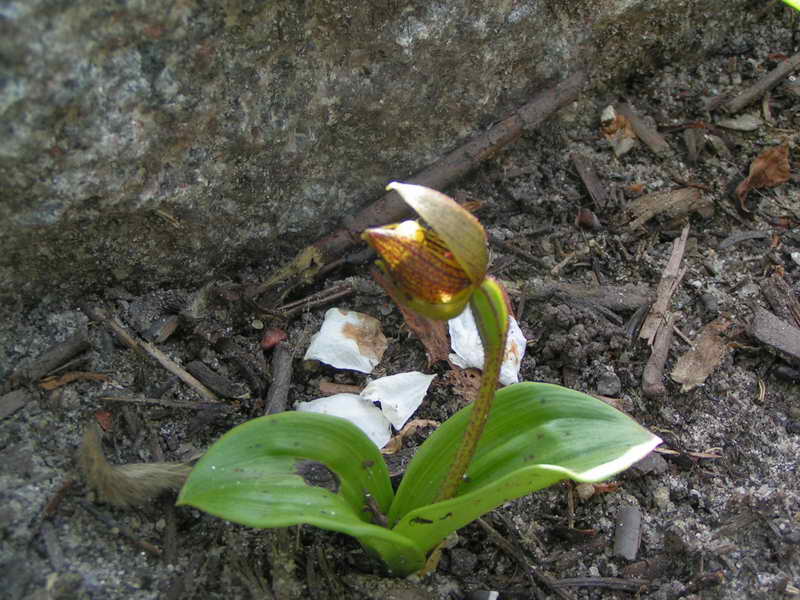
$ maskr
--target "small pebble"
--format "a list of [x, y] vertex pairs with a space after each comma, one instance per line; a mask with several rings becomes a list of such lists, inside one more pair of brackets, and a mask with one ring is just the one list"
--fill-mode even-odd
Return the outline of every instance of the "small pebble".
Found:
[[671, 504], [669, 490], [666, 486], [660, 486], [655, 489], [653, 496], [653, 500], [655, 504], [659, 509], [664, 510], [668, 509]]
[[595, 488], [593, 484], [585, 482], [583, 482], [576, 485], [575, 490], [577, 495], [581, 501], [585, 501], [589, 499], [593, 496], [595, 492]]
[[710, 275], [717, 277], [721, 275], [723, 267], [722, 261], [715, 257], [716, 258], [707, 258], [703, 263], [703, 264]]
[[596, 389], [597, 393], [604, 396], [615, 397], [621, 392], [621, 382], [618, 376], [612, 371], [606, 371], [597, 378]]
[[706, 312], [707, 312], [713, 315], [717, 314], [719, 311], [719, 301], [712, 293], [706, 293], [701, 296], [701, 301]]
[[464, 548], [455, 548], [450, 551], [450, 570], [454, 575], [464, 576], [473, 574], [478, 558], [475, 554]]

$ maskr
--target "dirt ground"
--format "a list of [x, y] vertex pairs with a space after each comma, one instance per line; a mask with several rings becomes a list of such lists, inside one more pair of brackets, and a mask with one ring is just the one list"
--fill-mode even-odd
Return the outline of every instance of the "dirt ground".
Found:
[[[265, 532], [228, 524], [192, 509], [173, 507], [174, 495], [132, 510], [115, 509], [87, 494], [74, 459], [86, 423], [97, 421], [109, 428], [103, 449], [111, 462], [184, 461], [196, 456], [229, 428], [264, 412], [273, 352], [258, 345], [266, 328], [284, 328], [293, 358], [288, 404], [320, 397], [320, 381], [363, 386], [367, 377], [301, 361], [309, 340], [331, 305], [361, 311], [379, 319], [390, 346], [373, 377], [418, 369], [439, 374], [416, 417], [441, 421], [463, 405], [462, 381], [445, 361], [428, 368], [425, 350], [386, 296], [369, 280], [367, 263], [346, 264], [291, 294], [290, 301], [345, 285], [352, 293], [282, 319], [242, 301], [242, 289], [264, 279], [266, 265], [257, 265], [198, 290], [160, 290], [138, 298], [117, 287], [78, 306], [50, 299], [2, 330], [3, 363], [12, 369], [35, 365], [48, 348], [84, 331], [90, 345], [59, 371], [103, 374], [102, 378], [17, 388], [6, 377], [0, 425], [0, 579], [7, 598], [314, 598], [482, 598], [480, 591], [500, 591], [500, 598], [800, 598], [800, 479], [796, 462], [800, 447], [799, 359], [778, 350], [799, 348], [800, 214], [796, 140], [800, 125], [800, 80], [785, 78], [767, 96], [733, 115], [709, 107], [720, 94], [736, 95], [797, 50], [797, 22], [774, 10], [717, 54], [691, 66], [664, 63], [658, 72], [643, 73], [601, 96], [589, 94], [447, 192], [460, 199], [482, 201], [476, 213], [490, 233], [494, 275], [507, 283], [528, 347], [521, 371], [522, 380], [553, 382], [615, 399], [620, 407], [665, 440], [660, 451], [616, 479], [617, 485], [586, 490], [568, 482], [509, 503], [459, 532], [434, 575], [410, 582], [386, 579], [351, 538], [307, 527]], [[218, 376], [229, 397], [222, 409], [210, 406], [157, 362], [117, 341], [107, 325], [86, 316], [100, 304], [132, 333], [153, 335], [177, 329], [156, 347], [184, 366], [198, 360]], [[680, 267], [686, 270], [669, 303], [676, 325], [663, 369], [642, 386], [652, 348], [640, 336], [642, 295], [654, 300], [674, 244], [687, 224], [689, 230]], [[669, 148], [658, 154], [641, 141], [618, 159], [599, 126], [604, 107], [622, 99], [665, 137]], [[758, 155], [787, 142], [792, 174], [780, 185], [751, 190], [742, 202], [735, 191]], [[614, 551], [619, 516], [632, 505], [641, 516], [641, 542], [627, 558]], [[695, 347], [700, 357], [687, 368], [696, 385], [677, 383], [671, 375], [681, 357]], [[431, 429], [420, 429], [389, 462], [397, 473]], [[593, 167], [599, 183], [591, 197], [575, 168], [576, 154]], [[663, 191], [651, 219], [633, 223], [644, 196]], [[775, 329], [752, 318], [765, 309], [794, 325]], [[744, 130], [723, 127], [722, 120], [746, 116], [734, 125]]]

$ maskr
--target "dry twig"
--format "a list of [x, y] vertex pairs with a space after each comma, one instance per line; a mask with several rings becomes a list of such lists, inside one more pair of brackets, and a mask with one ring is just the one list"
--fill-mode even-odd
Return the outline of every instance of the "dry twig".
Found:
[[762, 95], [777, 85], [794, 71], [800, 67], [800, 53], [798, 53], [780, 63], [777, 67], [760, 78], [752, 85], [724, 105], [725, 110], [734, 113], [739, 111], [751, 103], [755, 101]]
[[680, 284], [687, 268], [680, 268], [684, 253], [689, 231], [689, 225], [685, 225], [680, 237], [674, 241], [670, 258], [663, 272], [662, 277], [657, 288], [656, 299], [640, 331], [640, 339], [646, 339], [651, 346], [655, 336], [668, 310], [669, 304], [673, 294]]
[[178, 364], [149, 342], [142, 340], [122, 325], [116, 317], [109, 317], [103, 308], [96, 306], [86, 306], [82, 309], [90, 318], [106, 325], [126, 345], [132, 349], [143, 351], [166, 369], [178, 377], [201, 395], [205, 399], [210, 402], [219, 402], [215, 394]]

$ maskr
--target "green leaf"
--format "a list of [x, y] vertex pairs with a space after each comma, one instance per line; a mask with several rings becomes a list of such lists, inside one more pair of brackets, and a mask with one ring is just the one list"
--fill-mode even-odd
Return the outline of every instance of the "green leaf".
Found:
[[393, 496], [387, 468], [378, 448], [356, 426], [341, 418], [314, 413], [286, 412], [252, 420], [231, 430], [213, 445], [196, 465], [180, 493], [177, 503], [191, 505], [213, 515], [238, 523], [259, 528], [283, 527], [300, 524], [309, 524], [354, 536], [375, 553], [394, 571], [418, 570], [424, 563], [424, 554], [413, 541], [371, 522], [375, 515], [367, 509], [368, 493], [383, 514], [389, 510]]
[[485, 430], [463, 484], [455, 498], [434, 504], [439, 482], [443, 478], [459, 444], [472, 407], [464, 408], [441, 426], [420, 448], [407, 470], [389, 514], [389, 521], [394, 531], [414, 540], [427, 552], [449, 534], [505, 502], [543, 488], [565, 478], [581, 481], [601, 481], [626, 468], [650, 452], [661, 441], [627, 416], [603, 402], [585, 394], [555, 385], [540, 383], [521, 383], [504, 388], [497, 393]]

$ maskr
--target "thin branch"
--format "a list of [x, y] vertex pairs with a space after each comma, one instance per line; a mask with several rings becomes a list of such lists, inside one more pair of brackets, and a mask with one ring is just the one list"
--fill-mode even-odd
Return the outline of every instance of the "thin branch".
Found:
[[[437, 189], [444, 189], [486, 160], [494, 156], [504, 147], [520, 138], [522, 133], [536, 128], [559, 109], [576, 100], [586, 80], [586, 74], [579, 71], [554, 87], [542, 92], [510, 116], [478, 135], [431, 166], [406, 181]], [[256, 296], [285, 282], [311, 281], [325, 265], [337, 259], [359, 241], [361, 232], [369, 227], [400, 221], [410, 215], [411, 211], [396, 192], [391, 191], [352, 217], [345, 219], [345, 226], [326, 237], [303, 249], [292, 262], [277, 271], [269, 280], [249, 292]]]
[[725, 104], [724, 109], [733, 113], [738, 112], [751, 103], [755, 101], [765, 93], [777, 85], [794, 71], [800, 67], [800, 52], [783, 61], [775, 68], [757, 80], [757, 81], [734, 98]]
[[143, 340], [123, 326], [116, 317], [111, 317], [99, 306], [86, 306], [82, 308], [89, 318], [104, 324], [115, 333], [122, 342], [132, 349], [143, 351], [159, 363], [163, 367], [175, 375], [192, 388], [206, 400], [210, 402], [218, 402], [217, 396], [193, 376], [151, 343]]

